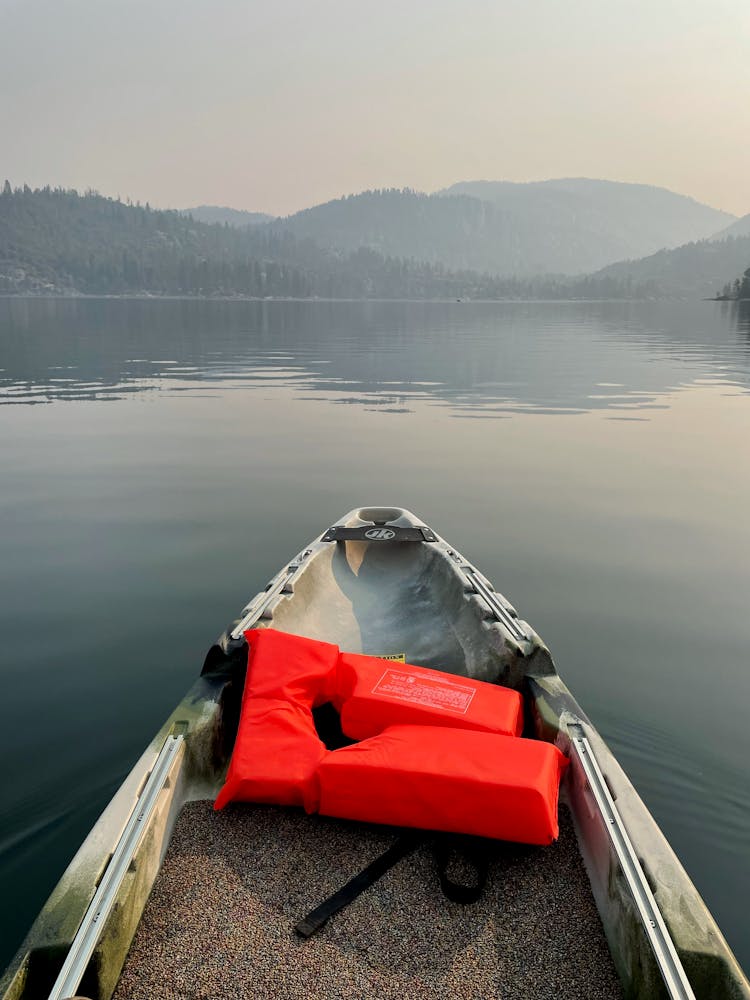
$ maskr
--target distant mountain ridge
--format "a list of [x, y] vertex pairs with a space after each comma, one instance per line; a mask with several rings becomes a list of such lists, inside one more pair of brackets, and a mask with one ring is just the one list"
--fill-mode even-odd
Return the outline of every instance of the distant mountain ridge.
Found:
[[197, 221], [211, 224], [215, 223], [226, 224], [235, 227], [242, 227], [250, 225], [260, 225], [272, 221], [275, 217], [266, 213], [241, 210], [223, 206], [200, 205], [195, 207], [180, 210], [180, 214], [190, 216]]
[[566, 284], [554, 281], [525, 282], [466, 271], [451, 271], [440, 264], [389, 257], [364, 247], [348, 253], [326, 249], [268, 225], [235, 227], [201, 222], [175, 211], [159, 211], [90, 193], [81, 196], [74, 190], [6, 186], [0, 190], [0, 295], [168, 295], [209, 297], [370, 298], [441, 298], [618, 297], [643, 291], [607, 279]]
[[615, 261], [645, 256], [659, 249], [709, 237], [734, 220], [733, 216], [661, 188], [588, 179], [566, 179], [522, 184], [489, 181], [461, 182], [431, 196], [411, 190], [388, 189], [363, 192], [309, 208], [272, 224], [301, 238], [310, 238], [327, 247], [350, 251], [366, 246], [386, 255], [424, 260], [456, 269], [468, 269], [525, 277], [547, 274], [574, 275], [595, 271]]
[[658, 250], [674, 247], [712, 235], [711, 227], [717, 219], [723, 219], [725, 225], [734, 222], [735, 216], [701, 203], [694, 199], [657, 186], [586, 178], [561, 178], [549, 180], [519, 183], [507, 182], [460, 182], [445, 190], [447, 194], [461, 193], [489, 201], [509, 210], [514, 209], [541, 219], [556, 220], [558, 224], [579, 226], [586, 232], [617, 241], [627, 252], [619, 254], [618, 258], [645, 256]]
[[[560, 276], [504, 277], [465, 268], [450, 269], [442, 263], [394, 256], [364, 246], [350, 251], [322, 246], [273, 223], [237, 227], [200, 222], [177, 211], [159, 211], [90, 193], [48, 188], [15, 188], [7, 184], [0, 191], [0, 294], [46, 294], [240, 296], [310, 298], [573, 298], [712, 297], [750, 266], [750, 234], [718, 240], [705, 239], [638, 259], [611, 264], [592, 275], [575, 278]], [[490, 203], [462, 195], [433, 197], [412, 192], [383, 192], [352, 199], [365, 223], [380, 224], [383, 202], [404, 209], [401, 232], [408, 238], [415, 214], [426, 213], [421, 236], [429, 235], [431, 226], [448, 227], [468, 237], [486, 227], [491, 231], [500, 212]], [[339, 205], [347, 223], [350, 215], [345, 198]], [[459, 228], [469, 218], [472, 227]]]

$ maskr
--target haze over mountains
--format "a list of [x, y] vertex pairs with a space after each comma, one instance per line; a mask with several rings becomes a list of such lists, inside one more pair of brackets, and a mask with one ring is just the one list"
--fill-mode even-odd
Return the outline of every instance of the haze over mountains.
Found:
[[370, 191], [319, 205], [273, 223], [299, 236], [314, 239], [318, 244], [350, 251], [366, 246], [383, 254], [441, 263], [453, 269], [468, 269], [525, 277], [543, 274], [575, 275], [592, 272], [619, 260], [647, 256], [655, 251], [710, 237], [734, 221], [733, 216], [661, 188], [588, 179], [571, 179], [522, 184], [506, 182], [462, 182], [434, 195], [394, 190]]
[[155, 295], [354, 298], [497, 298], [542, 296], [609, 297], [628, 293], [610, 278], [563, 287], [542, 278], [537, 284], [470, 272], [452, 272], [441, 264], [387, 257], [365, 247], [351, 252], [331, 250], [268, 225], [233, 227], [227, 224], [206, 224], [176, 211], [162, 211], [105, 198], [91, 191], [83, 195], [62, 189], [11, 188], [7, 183], [0, 193], [0, 293], [25, 294]]
[[660, 188], [580, 178], [524, 184], [504, 182], [463, 182], [430, 196], [407, 189], [368, 191], [307, 209], [284, 219], [228, 208], [205, 206], [183, 211], [159, 211], [98, 196], [57, 189], [3, 188], [0, 194], [0, 291], [25, 294], [161, 294], [356, 297], [567, 297], [712, 296], [750, 265], [750, 216], [740, 219]]

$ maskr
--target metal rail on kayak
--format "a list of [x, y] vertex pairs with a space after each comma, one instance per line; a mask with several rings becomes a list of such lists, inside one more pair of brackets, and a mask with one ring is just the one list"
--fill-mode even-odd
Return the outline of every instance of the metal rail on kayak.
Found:
[[529, 637], [521, 628], [516, 620], [501, 602], [496, 592], [490, 589], [481, 578], [477, 570], [469, 566], [463, 566], [462, 569], [470, 584], [490, 608], [496, 618], [517, 641], [528, 641]]
[[165, 785], [168, 774], [183, 740], [183, 735], [168, 735], [116, 846], [114, 852], [72, 943], [65, 961], [49, 996], [49, 1000], [61, 1000], [75, 995], [110, 912], [119, 888], [130, 865], [141, 837], [155, 808], [159, 794]]
[[268, 585], [267, 589], [256, 596], [244, 610], [243, 616], [230, 634], [232, 639], [241, 639], [244, 633], [262, 617], [266, 610], [276, 597], [280, 595], [291, 583], [293, 578], [312, 551], [311, 549], [307, 549], [296, 559], [274, 580]]
[[573, 723], [568, 726], [572, 747], [580, 762], [597, 805], [606, 822], [607, 831], [618, 858], [670, 997], [674, 1000], [695, 1000], [695, 996], [637, 856], [581, 723]]

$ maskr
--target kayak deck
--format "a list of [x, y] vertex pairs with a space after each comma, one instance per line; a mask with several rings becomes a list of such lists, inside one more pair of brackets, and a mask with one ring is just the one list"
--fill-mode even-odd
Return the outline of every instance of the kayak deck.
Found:
[[622, 996], [566, 807], [560, 810], [560, 840], [543, 849], [500, 843], [492, 857], [486, 889], [480, 901], [466, 906], [449, 902], [441, 892], [429, 839], [306, 941], [294, 934], [294, 924], [392, 845], [398, 833], [389, 828], [309, 816], [298, 810], [242, 805], [215, 814], [209, 801], [195, 801], [184, 806], [115, 991], [116, 1000], [245, 996], [308, 1000], [313, 997], [394, 1000], [415, 994], [425, 998], [463, 997], [597, 1000]]

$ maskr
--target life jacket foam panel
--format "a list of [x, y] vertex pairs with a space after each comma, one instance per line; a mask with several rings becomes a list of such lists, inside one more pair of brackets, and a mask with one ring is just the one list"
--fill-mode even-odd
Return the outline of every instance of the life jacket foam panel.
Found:
[[359, 654], [342, 653], [338, 662], [337, 694], [333, 701], [340, 713], [342, 730], [349, 738], [361, 740], [375, 735], [387, 726], [397, 724], [415, 724], [487, 731], [515, 736], [521, 733], [523, 726], [523, 707], [520, 693], [508, 688], [427, 668], [398, 664]]
[[424, 828], [541, 845], [548, 844], [558, 836], [557, 805], [559, 780], [567, 759], [550, 743], [468, 730], [436, 726], [390, 726], [377, 736], [324, 756], [317, 771], [320, 790], [318, 811], [324, 815], [402, 826]]
[[318, 765], [327, 751], [317, 734], [312, 715], [312, 708], [331, 700], [334, 695], [339, 649], [335, 645], [306, 639], [270, 629], [248, 631], [248, 664], [243, 693], [239, 727], [226, 781], [215, 803], [217, 810], [233, 800], [304, 806], [316, 794], [314, 777]]

